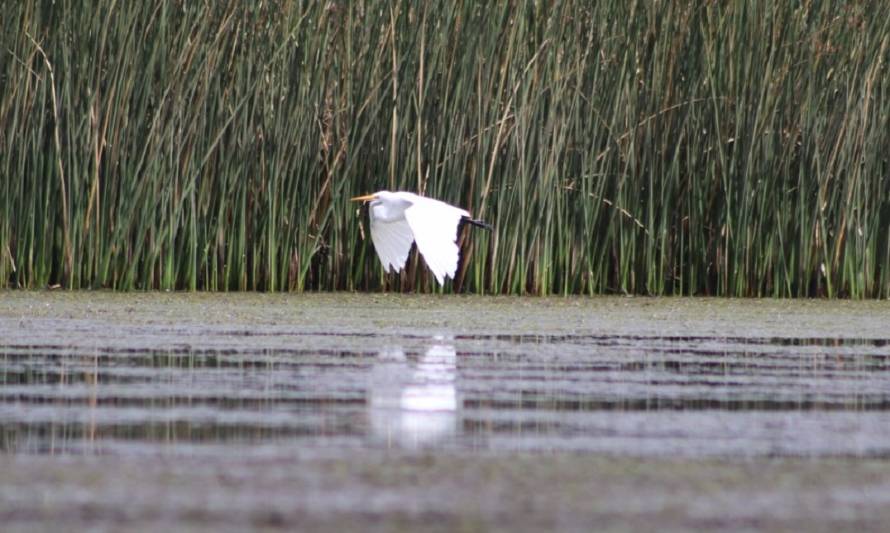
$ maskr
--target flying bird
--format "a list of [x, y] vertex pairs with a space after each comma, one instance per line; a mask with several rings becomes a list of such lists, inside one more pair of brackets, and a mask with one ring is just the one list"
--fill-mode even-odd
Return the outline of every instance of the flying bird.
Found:
[[403, 191], [380, 191], [373, 194], [351, 198], [351, 201], [369, 202], [370, 228], [372, 241], [385, 270], [401, 271], [406, 263], [413, 242], [417, 243], [417, 248], [440, 285], [444, 284], [445, 277], [454, 277], [458, 264], [459, 248], [456, 242], [460, 223], [467, 223], [490, 230], [491, 226], [483, 221], [473, 219], [467, 211], [438, 200]]

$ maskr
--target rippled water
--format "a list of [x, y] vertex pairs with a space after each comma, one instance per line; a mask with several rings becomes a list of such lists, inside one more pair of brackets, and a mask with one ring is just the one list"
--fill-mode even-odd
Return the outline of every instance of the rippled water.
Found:
[[0, 451], [7, 453], [98, 453], [193, 452], [231, 447], [320, 449], [417, 448], [464, 450], [573, 450], [649, 456], [890, 455], [890, 337], [881, 336], [890, 315], [882, 302], [854, 306], [811, 303], [809, 312], [783, 313], [782, 303], [678, 300], [527, 301], [395, 296], [217, 298], [162, 295], [129, 298], [125, 295], [65, 296], [4, 293], [9, 309], [0, 316]]

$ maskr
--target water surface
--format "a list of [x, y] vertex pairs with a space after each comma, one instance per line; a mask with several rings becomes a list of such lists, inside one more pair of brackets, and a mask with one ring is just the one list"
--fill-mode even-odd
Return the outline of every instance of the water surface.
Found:
[[640, 457], [890, 457], [890, 303], [864, 302], [618, 298], [539, 299], [395, 295], [258, 295], [51, 293], [4, 292], [0, 300], [0, 452], [10, 454], [195, 454], [332, 453], [337, 450], [433, 450], [465, 453], [569, 451]]

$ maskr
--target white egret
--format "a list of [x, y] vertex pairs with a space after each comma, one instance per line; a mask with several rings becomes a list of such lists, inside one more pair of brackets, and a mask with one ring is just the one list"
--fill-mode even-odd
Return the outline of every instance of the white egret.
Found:
[[385, 270], [401, 271], [407, 261], [412, 242], [416, 242], [418, 250], [440, 285], [444, 283], [445, 276], [454, 278], [458, 263], [459, 249], [456, 242], [458, 227], [463, 222], [488, 229], [492, 227], [480, 220], [473, 219], [467, 211], [437, 200], [408, 192], [379, 191], [373, 194], [352, 198], [353, 201], [369, 202], [370, 229], [372, 241]]

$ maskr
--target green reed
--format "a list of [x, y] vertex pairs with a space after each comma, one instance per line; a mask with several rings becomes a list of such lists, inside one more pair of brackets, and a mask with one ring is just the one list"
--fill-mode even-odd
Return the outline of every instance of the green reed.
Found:
[[812, 2], [514, 2], [489, 5], [467, 2], [151, 2], [17, 1], [5, 7], [0, 36], [0, 286], [138, 289], [282, 290], [438, 290], [415, 255], [402, 275], [385, 275], [372, 251], [363, 212], [346, 199], [383, 188], [416, 191], [466, 207], [493, 224], [496, 230], [462, 233], [462, 270], [446, 290], [485, 293], [603, 293], [890, 297], [890, 6], [879, 1], [837, 4]]

